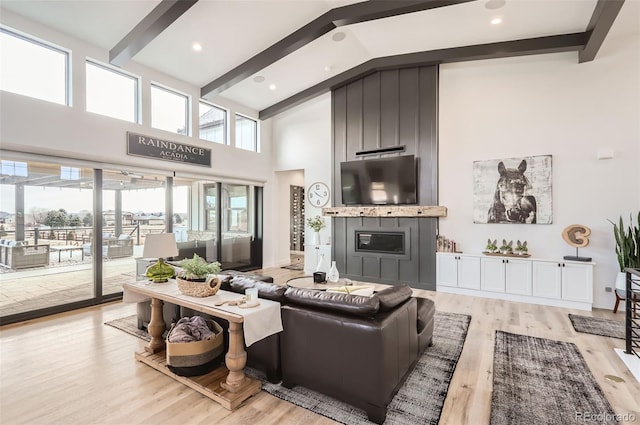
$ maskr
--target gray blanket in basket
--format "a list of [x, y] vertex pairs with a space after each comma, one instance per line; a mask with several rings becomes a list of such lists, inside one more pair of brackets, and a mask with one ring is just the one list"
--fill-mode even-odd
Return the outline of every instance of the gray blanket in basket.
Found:
[[192, 317], [185, 317], [180, 319], [168, 335], [168, 341], [172, 343], [184, 343], [203, 340], [210, 338], [213, 334], [207, 325], [206, 321], [200, 316], [194, 316]]

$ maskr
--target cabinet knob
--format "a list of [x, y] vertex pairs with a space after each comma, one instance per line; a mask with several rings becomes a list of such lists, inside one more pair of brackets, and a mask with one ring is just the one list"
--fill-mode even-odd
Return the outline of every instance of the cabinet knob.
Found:
[[561, 267], [561, 265], [562, 264], [558, 263], [558, 267]]
[[506, 258], [505, 263], [508, 263], [510, 261], [507, 259]]
[[562, 267], [565, 267], [565, 264], [563, 262]]

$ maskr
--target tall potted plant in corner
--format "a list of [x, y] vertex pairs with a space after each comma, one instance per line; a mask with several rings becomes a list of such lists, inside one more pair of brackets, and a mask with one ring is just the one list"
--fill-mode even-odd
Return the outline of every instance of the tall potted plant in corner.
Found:
[[625, 227], [622, 217], [620, 217], [618, 225], [610, 220], [614, 227], [614, 235], [616, 242], [616, 254], [620, 270], [616, 279], [616, 289], [624, 290], [626, 287], [625, 278], [626, 280], [625, 268], [640, 268], [640, 213], [639, 211], [636, 226], [633, 225], [633, 219], [630, 214], [629, 226]]

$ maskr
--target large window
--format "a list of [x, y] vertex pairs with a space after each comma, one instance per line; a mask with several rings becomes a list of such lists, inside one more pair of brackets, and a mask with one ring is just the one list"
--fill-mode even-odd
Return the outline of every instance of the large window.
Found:
[[200, 139], [206, 140], [222, 144], [227, 144], [227, 111], [202, 101], [199, 101], [199, 135]]
[[236, 127], [235, 125], [236, 131], [235, 137], [236, 143], [236, 147], [247, 150], [259, 152], [257, 137], [257, 122], [254, 120], [244, 116], [237, 114], [235, 115]]
[[0, 89], [6, 91], [64, 105], [69, 105], [68, 89], [69, 52], [53, 46], [16, 33], [0, 27]]
[[160, 86], [153, 84], [151, 86], [151, 117], [152, 127], [175, 133], [186, 135], [190, 135], [189, 126], [189, 98], [188, 96]]
[[86, 61], [86, 107], [87, 111], [131, 122], [138, 123], [138, 93], [139, 79], [133, 76], [91, 61]]

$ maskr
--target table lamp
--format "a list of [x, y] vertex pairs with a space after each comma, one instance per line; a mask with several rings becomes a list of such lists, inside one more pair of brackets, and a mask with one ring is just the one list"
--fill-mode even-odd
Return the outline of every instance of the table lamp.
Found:
[[155, 283], [165, 282], [170, 278], [174, 276], [175, 272], [173, 267], [165, 262], [163, 258], [172, 257], [178, 255], [178, 250], [174, 233], [164, 233], [162, 234], [150, 234], [146, 235], [143, 253], [143, 257], [150, 258], [158, 258], [158, 262], [148, 267], [146, 271], [146, 276]]

